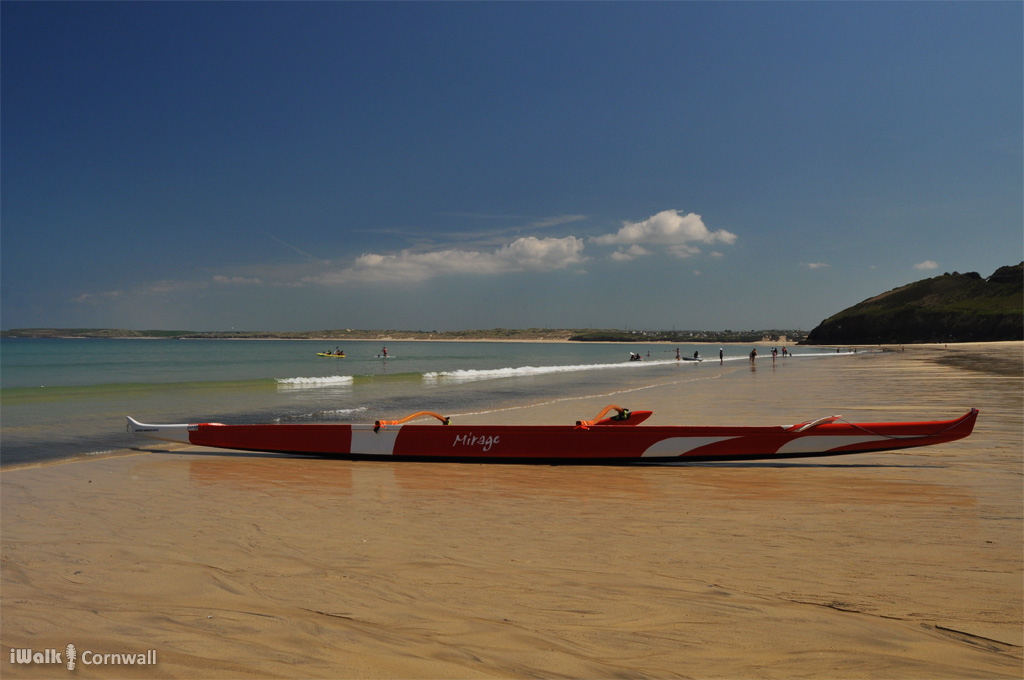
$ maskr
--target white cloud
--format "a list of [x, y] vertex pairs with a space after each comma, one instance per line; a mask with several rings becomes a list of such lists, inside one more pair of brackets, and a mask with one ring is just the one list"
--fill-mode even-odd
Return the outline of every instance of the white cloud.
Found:
[[642, 256], [650, 255], [652, 253], [641, 246], [635, 244], [627, 248], [621, 248], [611, 255], [611, 259], [619, 261], [630, 261]]
[[575, 214], [562, 215], [544, 218], [535, 221], [529, 226], [540, 229], [553, 227], [581, 221], [586, 219], [587, 215]]
[[[682, 216], [678, 210], [664, 210], [641, 222], [627, 222], [615, 233], [595, 237], [591, 240], [596, 244], [631, 246], [642, 244], [664, 246], [667, 251], [680, 258], [686, 258], [701, 252], [695, 243], [711, 244], [716, 243], [733, 244], [737, 239], [736, 235], [723, 229], [712, 231], [707, 228], [699, 214], [691, 213]], [[612, 258], [625, 259], [622, 254], [630, 251], [621, 250]]]
[[697, 247], [685, 244], [677, 244], [675, 245], [668, 246], [667, 250], [672, 254], [681, 259], [684, 259], [701, 253], [700, 249]]
[[821, 262], [817, 262], [813, 263], [804, 263], [804, 266], [812, 270], [826, 268], [830, 267], [829, 263]]
[[124, 295], [124, 291], [117, 290], [119, 291], [106, 291], [98, 294], [88, 293], [84, 293], [72, 299], [72, 301], [78, 303], [97, 303], [101, 301], [117, 299]]
[[160, 294], [173, 293], [181, 291], [192, 290], [205, 287], [205, 283], [183, 280], [161, 280], [150, 284], [144, 287], [144, 292]]
[[261, 279], [257, 278], [250, 278], [239, 276], [234, 276], [230, 277], [221, 275], [217, 275], [213, 277], [213, 281], [218, 284], [237, 285], [258, 285], [262, 283]]
[[572, 236], [540, 239], [531, 236], [520, 238], [496, 252], [496, 259], [509, 266], [509, 271], [537, 270], [550, 270], [561, 269], [571, 265], [581, 263], [584, 259], [581, 253], [584, 246], [583, 240]]
[[584, 243], [582, 239], [571, 236], [560, 238], [539, 238], [531, 236], [521, 238], [489, 252], [453, 249], [423, 252], [404, 250], [396, 254], [382, 254], [370, 253], [359, 256], [350, 267], [306, 278], [306, 282], [332, 284], [374, 281], [413, 282], [425, 281], [436, 276], [464, 274], [485, 275], [529, 271], [553, 271], [584, 262], [586, 258], [582, 254]]
[[[178, 296], [181, 300], [206, 294], [215, 295], [215, 290], [265, 286], [276, 289], [314, 285], [345, 286], [370, 285], [387, 282], [414, 284], [445, 276], [485, 276], [570, 270], [584, 274], [583, 264], [589, 259], [584, 253], [586, 238], [568, 235], [563, 237], [522, 236], [469, 245], [464, 241], [460, 246], [416, 247], [388, 253], [364, 253], [353, 260], [335, 261], [306, 257], [303, 261], [239, 266], [208, 272], [205, 277], [189, 280], [161, 280], [145, 282], [127, 291], [111, 293], [86, 293], [74, 298], [76, 302], [94, 305], [121, 295], [125, 299], [151, 299], [155, 296]], [[738, 237], [725, 230], [710, 231], [697, 214], [681, 215], [677, 210], [667, 210], [637, 223], [624, 223], [618, 232], [589, 239], [593, 243], [616, 245], [612, 260], [627, 262], [661, 251], [683, 258], [700, 253], [699, 244], [732, 244]], [[559, 215], [534, 222], [533, 228], [549, 228], [583, 220], [583, 215]], [[274, 236], [265, 235], [302, 255], [309, 255]], [[722, 257], [716, 249], [710, 256]]]
[[914, 266], [915, 269], [924, 270], [929, 270], [936, 269], [940, 266], [934, 261], [926, 260], [916, 264]]

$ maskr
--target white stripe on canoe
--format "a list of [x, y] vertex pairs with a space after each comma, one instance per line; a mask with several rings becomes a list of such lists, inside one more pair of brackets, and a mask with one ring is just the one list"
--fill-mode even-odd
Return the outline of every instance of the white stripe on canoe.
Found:
[[914, 435], [892, 436], [865, 435], [847, 436], [822, 436], [806, 436], [790, 441], [778, 449], [777, 454], [810, 453], [831, 451], [840, 448], [858, 444], [896, 439], [912, 439], [918, 437]]
[[402, 426], [392, 426], [380, 428], [376, 433], [373, 425], [351, 425], [351, 445], [350, 450], [351, 454], [372, 455], [393, 455], [395, 442]]
[[646, 449], [641, 457], [670, 457], [682, 455], [697, 448], [718, 442], [738, 438], [734, 436], [725, 436], [723, 437], [671, 437], [657, 442]]

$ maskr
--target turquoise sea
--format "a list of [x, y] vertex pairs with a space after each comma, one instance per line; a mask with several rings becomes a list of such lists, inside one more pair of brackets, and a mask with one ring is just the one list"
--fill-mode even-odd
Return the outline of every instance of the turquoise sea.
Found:
[[[717, 345], [678, 345], [681, 356], [710, 355], [704, 363], [675, 361], [677, 346], [641, 344], [441, 342], [345, 342], [346, 358], [321, 358], [315, 353], [335, 349], [336, 343], [309, 341], [2, 339], [0, 343], [0, 465], [100, 454], [140, 444], [124, 430], [126, 414], [144, 422], [370, 422], [379, 418], [396, 418], [424, 409], [455, 416], [568, 397], [603, 394], [627, 387], [662, 381], [683, 371], [716, 371], [746, 360], [750, 347], [725, 346], [725, 362], [719, 362]], [[797, 358], [836, 350], [798, 348]], [[641, 353], [644, 361], [629, 362], [629, 352]]]

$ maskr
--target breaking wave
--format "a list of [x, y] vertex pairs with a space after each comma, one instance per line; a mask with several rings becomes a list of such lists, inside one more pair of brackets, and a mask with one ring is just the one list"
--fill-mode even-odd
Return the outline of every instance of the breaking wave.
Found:
[[353, 408], [345, 408], [320, 410], [288, 416], [273, 418], [271, 422], [278, 423], [284, 423], [312, 421], [336, 422], [340, 420], [344, 420], [349, 416], [367, 411], [367, 407], [355, 407]]
[[444, 380], [456, 382], [464, 382], [505, 378], [547, 375], [551, 374], [599, 370], [622, 369], [636, 369], [645, 366], [676, 364], [675, 360], [669, 361], [658, 361], [628, 362], [601, 364], [509, 367], [496, 369], [461, 369], [449, 371], [429, 372], [423, 374], [423, 380], [428, 381], [439, 381]]
[[282, 387], [299, 389], [306, 388], [313, 388], [346, 385], [351, 384], [354, 380], [352, 376], [325, 376], [321, 377], [301, 377], [277, 379], [277, 384]]

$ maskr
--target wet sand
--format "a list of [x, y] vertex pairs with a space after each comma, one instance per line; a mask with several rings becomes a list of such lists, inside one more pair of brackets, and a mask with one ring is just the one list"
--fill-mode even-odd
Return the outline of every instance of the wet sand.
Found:
[[315, 460], [158, 445], [127, 456], [2, 471], [0, 494], [0, 675], [6, 678], [65, 677], [63, 665], [10, 664], [8, 650], [31, 647], [112, 653], [158, 653], [155, 666], [85, 665], [81, 657], [74, 673], [82, 677], [583, 678], [914, 678], [1022, 678], [1024, 593], [1024, 398], [1021, 342], [989, 345], [939, 346], [839, 359], [759, 360], [725, 372], [690, 370], [656, 387], [460, 419], [464, 422], [567, 422], [591, 417], [608, 402], [657, 412], [651, 424], [787, 424], [834, 413], [856, 422], [952, 418], [975, 406], [982, 410], [974, 435], [956, 443], [904, 452], [802, 460], [646, 468], [466, 465]]

